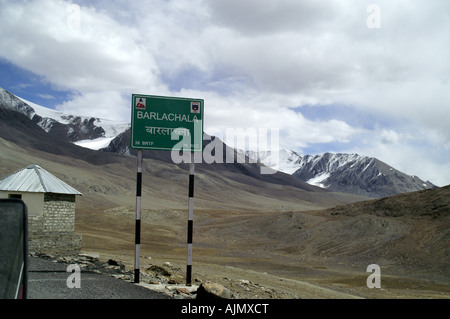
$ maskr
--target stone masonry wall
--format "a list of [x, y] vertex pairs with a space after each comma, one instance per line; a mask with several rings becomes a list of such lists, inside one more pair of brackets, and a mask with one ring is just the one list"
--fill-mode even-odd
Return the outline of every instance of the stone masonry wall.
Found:
[[75, 226], [75, 195], [49, 194], [44, 194], [44, 216], [43, 231], [47, 233], [50, 232], [74, 232]]
[[69, 255], [78, 254], [81, 249], [81, 235], [74, 232], [75, 228], [75, 195], [55, 194], [48, 193], [44, 195], [44, 212], [42, 216], [29, 216], [29, 251], [50, 253], [60, 255]]

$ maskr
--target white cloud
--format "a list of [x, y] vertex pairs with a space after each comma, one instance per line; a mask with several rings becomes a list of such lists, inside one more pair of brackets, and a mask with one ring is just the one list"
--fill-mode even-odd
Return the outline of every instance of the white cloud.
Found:
[[228, 2], [209, 2], [213, 17], [217, 19], [217, 30], [210, 28], [210, 40], [219, 34], [221, 41], [210, 46], [219, 62], [242, 76], [250, 79], [249, 84], [262, 91], [283, 93], [289, 95], [301, 95], [322, 104], [345, 103], [364, 109], [368, 108], [389, 116], [408, 119], [432, 129], [440, 129], [448, 138], [450, 134], [445, 118], [449, 117], [450, 64], [447, 55], [450, 50], [448, 35], [444, 30], [450, 26], [450, 21], [446, 12], [450, 12], [450, 5], [441, 1], [420, 2], [416, 1], [401, 2], [377, 1], [381, 10], [381, 29], [369, 29], [366, 24], [368, 2], [314, 2], [305, 1], [267, 2], [244, 1]]
[[370, 145], [355, 149], [357, 153], [376, 157], [381, 160], [407, 174], [415, 175], [424, 180], [429, 180], [433, 183], [439, 186], [444, 186], [449, 184], [450, 178], [450, 173], [448, 169], [450, 162], [446, 157], [449, 153], [437, 148], [423, 146], [418, 143], [400, 143], [402, 142], [388, 144], [384, 143], [378, 143], [378, 141], [372, 141]]
[[343, 152], [356, 153], [375, 157], [403, 172], [407, 174], [414, 175], [440, 186], [448, 185], [450, 180], [450, 158], [448, 155], [450, 148], [443, 145], [441, 135], [431, 133], [424, 129], [420, 128], [412, 129], [407, 126], [400, 126], [395, 129], [376, 128], [372, 130], [361, 131], [354, 136], [353, 142], [349, 149], [342, 150]]
[[55, 108], [68, 114], [77, 114], [105, 119], [121, 119], [124, 121], [130, 121], [131, 115], [130, 111], [131, 99], [128, 95], [121, 94], [117, 91], [103, 91], [99, 92], [87, 92], [83, 94], [79, 94], [72, 96], [71, 100], [64, 102]]
[[[72, 18], [71, 2], [59, 0], [15, 1], [0, 0], [0, 57], [39, 75], [54, 87], [73, 92], [72, 99], [59, 105], [58, 109], [115, 119], [129, 120], [130, 94], [135, 93], [205, 98], [205, 127], [215, 131], [231, 127], [259, 127], [278, 128], [287, 148], [306, 148], [312, 144], [347, 143], [350, 151], [361, 146], [361, 138], [374, 137], [372, 142], [369, 138], [363, 150], [376, 152], [380, 156], [393, 158], [388, 150], [405, 149], [406, 154], [420, 153], [422, 148], [435, 149], [440, 145], [442, 150], [431, 152], [436, 155], [447, 157], [450, 147], [450, 129], [447, 122], [450, 117], [450, 65], [448, 57], [450, 42], [448, 37], [450, 4], [445, 1], [397, 1], [379, 0], [375, 2], [380, 8], [380, 28], [367, 28], [368, 7], [374, 1], [274, 1], [238, 0], [196, 1], [80, 1], [79, 28], [67, 22]], [[377, 127], [370, 131], [363, 129], [365, 123], [350, 125], [341, 119], [308, 119], [301, 115], [301, 105], [346, 105], [360, 112], [377, 113], [380, 118], [390, 119], [395, 126]], [[439, 162], [424, 157], [425, 164], [414, 164], [410, 160], [411, 171], [425, 167], [440, 169]], [[407, 158], [396, 153], [398, 163]]]
[[[116, 95], [133, 90], [153, 89], [157, 90], [164, 89], [164, 85], [159, 81], [159, 70], [152, 56], [148, 51], [139, 41], [139, 33], [134, 29], [122, 26], [105, 14], [90, 7], [81, 7], [80, 28], [73, 28], [67, 20], [71, 13], [67, 11], [70, 2], [45, 0], [29, 2], [8, 2], [1, 14], [2, 26], [0, 33], [0, 49], [2, 56], [14, 63], [32, 72], [44, 76], [45, 80], [62, 89], [75, 91], [76, 99], [62, 104], [59, 108], [64, 109], [65, 105], [75, 106], [75, 103], [90, 100], [96, 94], [104, 98], [111, 91], [115, 91]], [[105, 112], [114, 108], [122, 108], [122, 98], [112, 102], [109, 94], [110, 105], [105, 105]], [[80, 108], [89, 108], [93, 106], [80, 104]], [[80, 100], [80, 95], [85, 97]]]
[[205, 2], [210, 9], [211, 14], [214, 18], [215, 23], [238, 31], [244, 34], [252, 36], [264, 35], [288, 31], [297, 32], [303, 29], [315, 29], [320, 27], [324, 27], [325, 22], [329, 21], [333, 18], [333, 14], [335, 10], [335, 3], [322, 1], [319, 3], [313, 0], [300, 1], [292, 0], [280, 1], [268, 0], [264, 2], [253, 0], [242, 1], [238, 0], [230, 0], [226, 1], [211, 1]]
[[38, 96], [44, 99], [51, 100], [56, 98], [52, 95], [48, 94], [38, 94]]

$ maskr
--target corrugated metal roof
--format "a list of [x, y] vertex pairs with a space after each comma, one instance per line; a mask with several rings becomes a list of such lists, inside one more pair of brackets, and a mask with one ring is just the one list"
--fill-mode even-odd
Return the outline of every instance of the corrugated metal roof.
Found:
[[67, 194], [82, 195], [82, 194], [44, 169], [37, 165], [31, 165], [1, 180], [0, 181], [0, 190], [7, 191], [29, 192], [48, 193]]

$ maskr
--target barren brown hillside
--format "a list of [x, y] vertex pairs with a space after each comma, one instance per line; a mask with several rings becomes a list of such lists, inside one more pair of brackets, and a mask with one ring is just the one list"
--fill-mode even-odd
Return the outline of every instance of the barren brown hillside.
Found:
[[[294, 181], [287, 175], [259, 176], [257, 167], [245, 164], [235, 166], [216, 164], [212, 166], [201, 164], [196, 171], [194, 208], [194, 247], [193, 266], [194, 278], [217, 281], [237, 291], [241, 297], [294, 298], [345, 298], [349, 297], [390, 298], [446, 298], [450, 297], [449, 250], [449, 187], [399, 195], [372, 201], [354, 202], [365, 198], [347, 194], [330, 192]], [[132, 269], [134, 254], [134, 238], [136, 157], [89, 150], [56, 140], [47, 139], [43, 131], [31, 125], [26, 118], [16, 118], [6, 112], [0, 115], [0, 176], [6, 176], [30, 164], [37, 164], [83, 193], [77, 200], [76, 231], [83, 235], [83, 250], [122, 260]], [[143, 200], [141, 248], [144, 272], [146, 265], [169, 261], [175, 265], [181, 279], [183, 278], [186, 250], [187, 201], [188, 171], [186, 165], [177, 166], [157, 158], [145, 158], [143, 168]], [[380, 265], [382, 273], [382, 289], [373, 290], [366, 287], [366, 266], [374, 263]], [[271, 293], [262, 294], [235, 283], [240, 279], [249, 280], [270, 289]]]
[[[377, 216], [377, 212], [370, 207], [380, 207], [377, 200], [352, 204], [326, 210], [274, 212], [199, 209], [195, 210], [194, 237], [194, 276], [203, 280], [217, 281], [238, 292], [242, 297], [293, 298], [450, 298], [449, 249], [449, 211], [448, 200], [444, 199], [441, 214], [420, 216], [406, 212], [416, 196], [424, 196], [414, 208], [420, 212], [420, 205], [426, 207], [448, 195], [449, 187], [424, 192], [405, 194], [388, 199], [385, 208], [396, 207], [402, 216]], [[179, 280], [183, 281], [186, 249], [185, 244], [187, 215], [185, 209], [175, 210], [165, 209], [155, 210], [145, 209], [143, 213], [143, 240], [141, 245], [144, 267], [169, 261], [176, 266]], [[85, 249], [128, 261], [128, 265], [132, 269], [134, 213], [133, 207], [118, 207], [92, 215], [82, 212], [78, 221], [78, 230], [83, 233]], [[366, 269], [369, 264], [379, 264], [382, 274], [382, 289], [369, 289], [366, 285], [367, 274]], [[271, 290], [272, 294], [262, 294], [239, 284], [239, 280], [249, 280]]]

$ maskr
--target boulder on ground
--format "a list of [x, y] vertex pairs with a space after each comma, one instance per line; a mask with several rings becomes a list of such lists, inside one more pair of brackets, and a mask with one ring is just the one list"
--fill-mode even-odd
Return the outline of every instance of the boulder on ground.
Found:
[[207, 282], [208, 283], [202, 283], [197, 290], [197, 299], [228, 299], [232, 298], [230, 290], [221, 285], [220, 284]]

